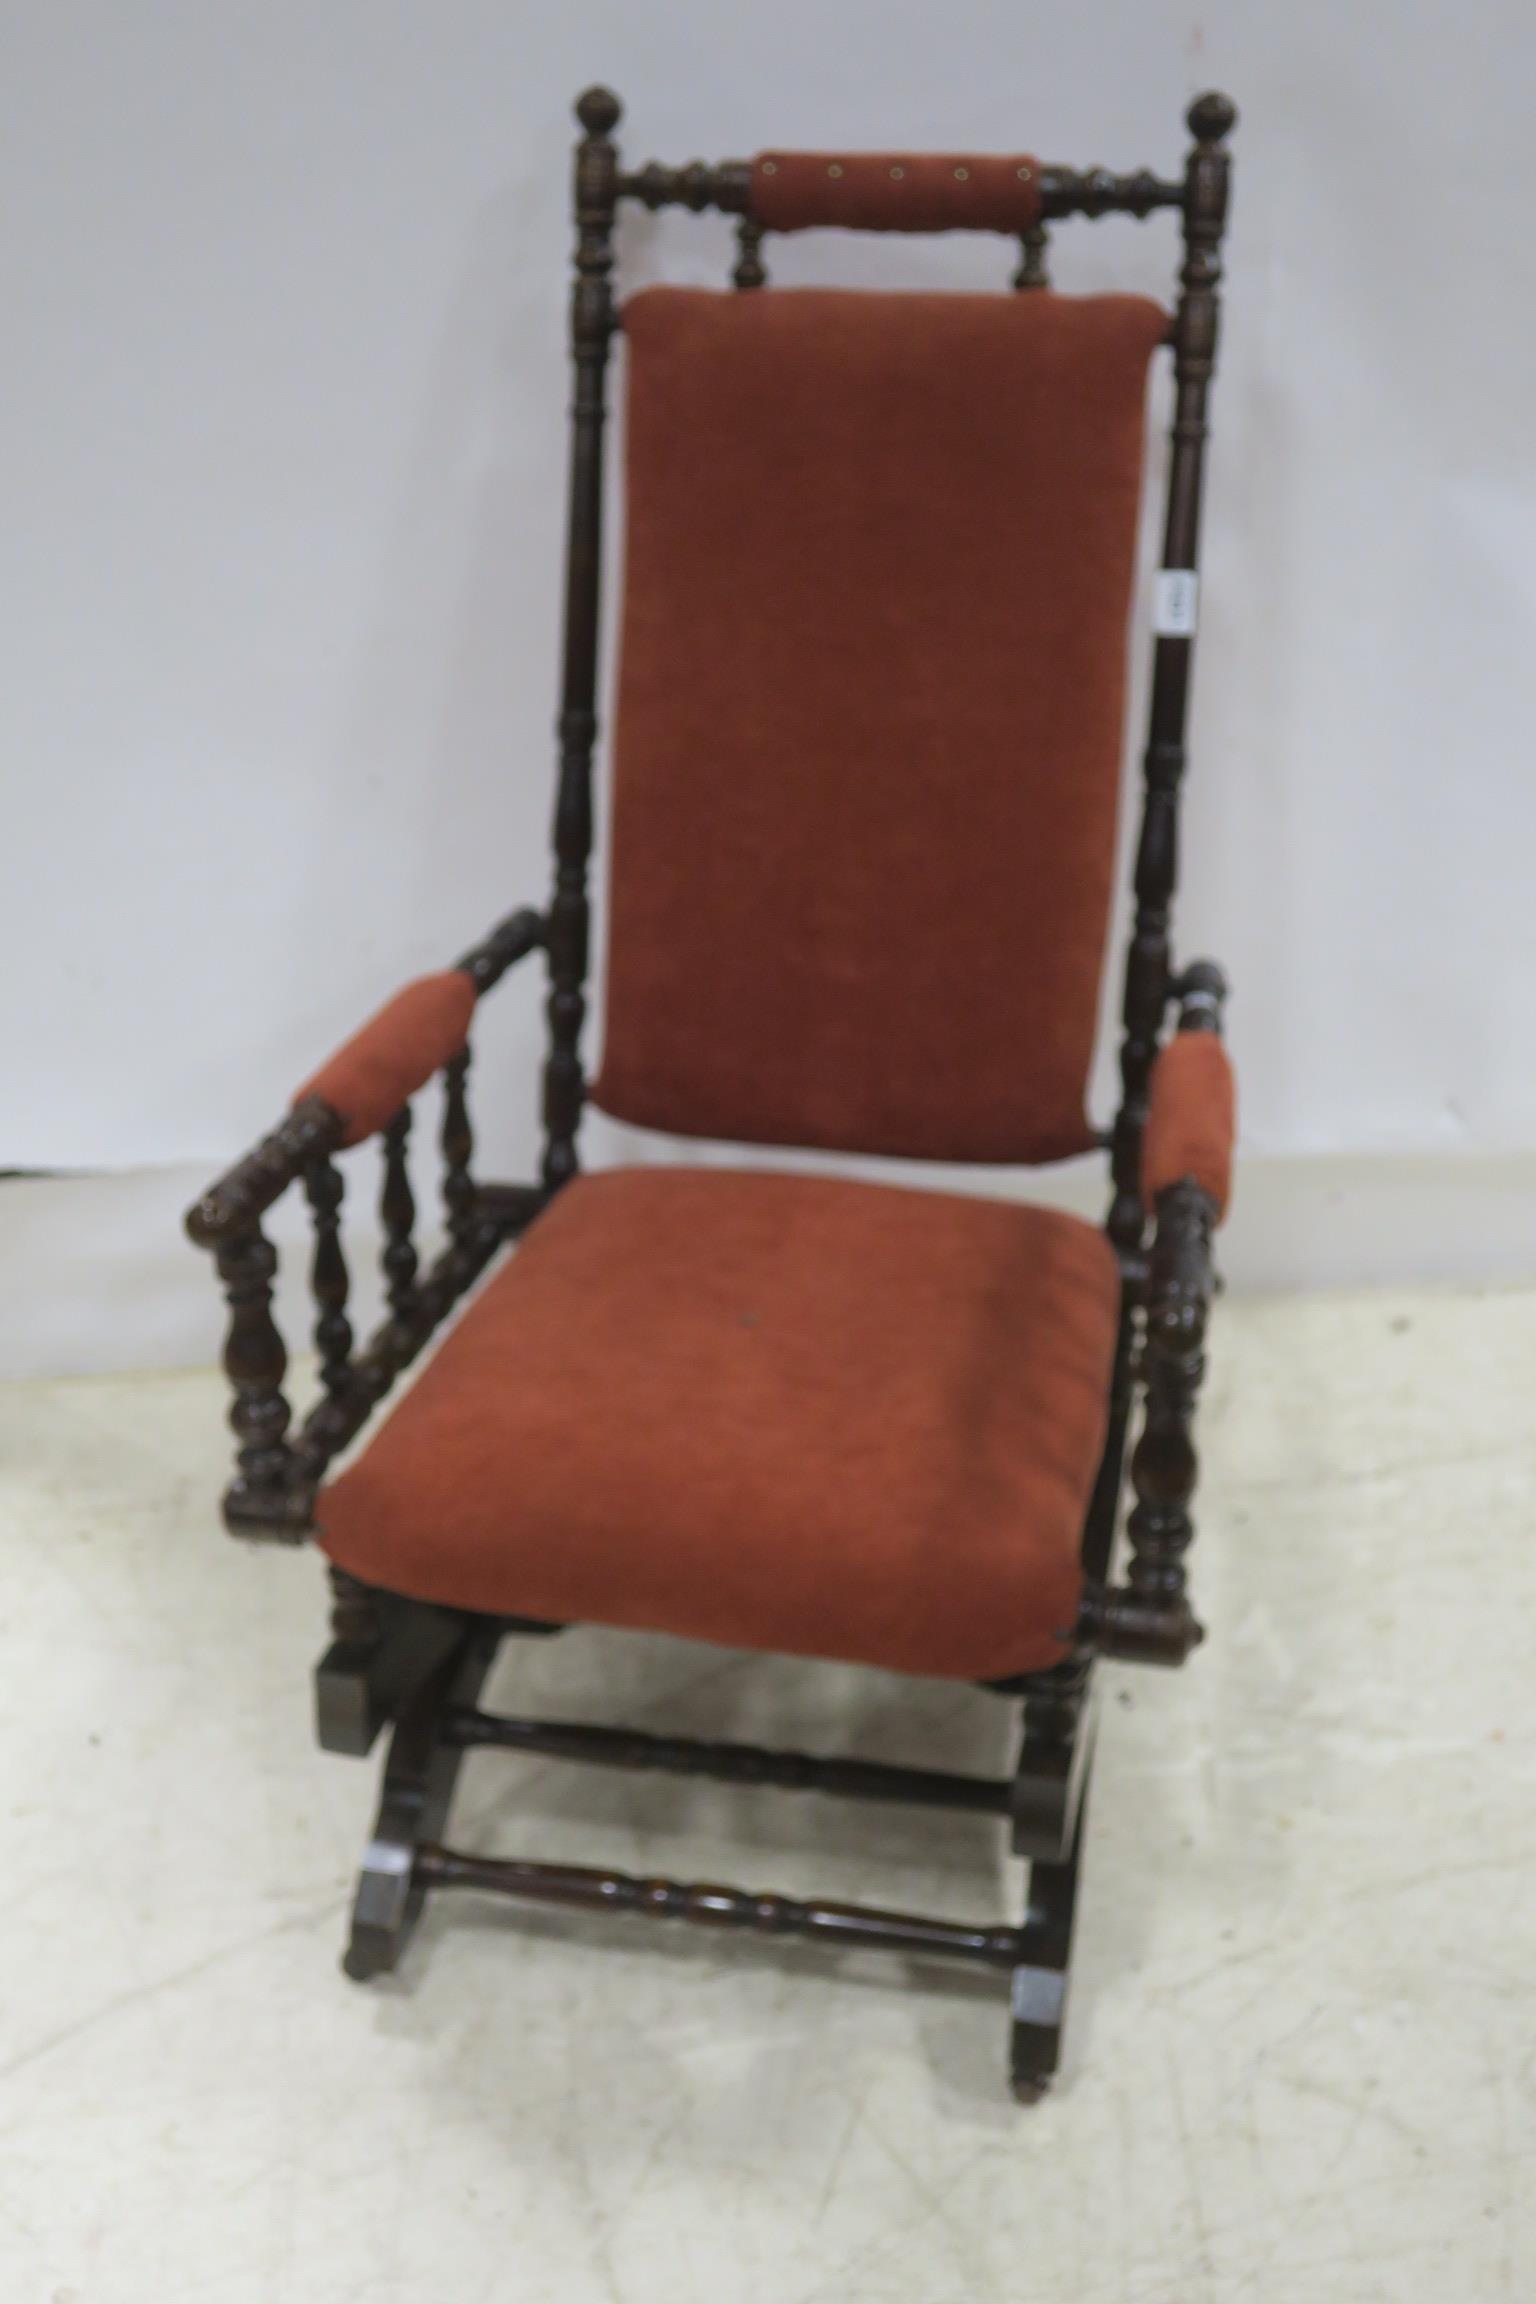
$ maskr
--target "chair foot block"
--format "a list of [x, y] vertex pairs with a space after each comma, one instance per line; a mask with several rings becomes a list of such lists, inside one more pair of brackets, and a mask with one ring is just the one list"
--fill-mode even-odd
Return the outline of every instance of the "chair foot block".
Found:
[[1050, 2089], [1052, 2075], [1016, 2069], [1010, 2073], [1010, 2088], [1015, 2101], [1022, 2106], [1031, 2106], [1041, 2101]]
[[1011, 2029], [1009, 2075], [1013, 2094], [1020, 2104], [1032, 2104], [1039, 2101], [1049, 2090], [1059, 2064], [1061, 2032], [1059, 2027], [1015, 2020]]
[[1013, 1971], [1009, 2065], [1013, 2094], [1020, 2103], [1035, 2103], [1046, 2093], [1059, 2065], [1067, 1981], [1065, 1969], [1021, 1963]]
[[372, 1933], [355, 1932], [339, 1962], [343, 1972], [352, 1982], [365, 1983], [381, 1974], [389, 1972], [396, 1964], [396, 1946], [373, 1938]]

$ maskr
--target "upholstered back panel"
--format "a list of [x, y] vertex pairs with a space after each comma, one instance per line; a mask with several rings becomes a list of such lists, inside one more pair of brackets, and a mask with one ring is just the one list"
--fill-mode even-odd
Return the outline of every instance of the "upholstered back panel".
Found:
[[1146, 368], [1167, 316], [1142, 298], [774, 291], [739, 295], [658, 287], [628, 303], [626, 577], [616, 724], [606, 1045], [593, 1097], [611, 1114], [670, 1132], [948, 1159], [1036, 1162], [1086, 1148], [1085, 1098], [1107, 926], [1121, 752], [1127, 617], [1140, 489]]

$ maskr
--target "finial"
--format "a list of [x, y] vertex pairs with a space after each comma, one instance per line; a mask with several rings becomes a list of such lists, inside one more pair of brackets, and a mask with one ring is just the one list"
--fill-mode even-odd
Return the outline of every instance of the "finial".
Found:
[[1236, 106], [1230, 98], [1221, 93], [1212, 91], [1201, 94], [1191, 104], [1186, 115], [1186, 124], [1197, 141], [1204, 146], [1220, 142], [1230, 133], [1238, 117]]
[[595, 85], [585, 90], [575, 102], [575, 116], [588, 134], [596, 136], [609, 134], [621, 118], [622, 108], [620, 101], [612, 91], [601, 85]]

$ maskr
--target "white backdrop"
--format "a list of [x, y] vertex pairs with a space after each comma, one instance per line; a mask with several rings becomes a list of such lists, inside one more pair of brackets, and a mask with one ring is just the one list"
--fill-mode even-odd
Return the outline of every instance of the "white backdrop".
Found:
[[[1532, 418], [1535, 30], [1519, 0], [1444, 9], [1410, 0], [1189, 8], [1132, 0], [1067, 9], [1038, 0], [779, 0], [767, 10], [696, 0], [576, 0], [561, 10], [493, 0], [6, 0], [0, 166], [3, 284], [0, 758], [5, 770], [2, 1166], [181, 1170], [240, 1150], [328, 1045], [415, 968], [443, 963], [510, 905], [545, 894], [562, 492], [569, 99], [595, 77], [621, 92], [628, 157], [746, 154], [765, 142], [1038, 149], [1051, 159], [1176, 168], [1189, 95], [1215, 84], [1241, 104], [1222, 371], [1218, 380], [1180, 943], [1229, 965], [1249, 1155], [1497, 1157], [1536, 1151], [1536, 929], [1526, 884], [1536, 833], [1531, 707], [1536, 431]], [[814, 237], [769, 245], [775, 277], [978, 284], [1004, 276], [1006, 244]], [[499, 1173], [527, 1173], [534, 1149], [535, 1001], [514, 981], [486, 1032], [481, 1109]], [[1176, 232], [1167, 220], [1072, 225], [1056, 236], [1059, 285], [1169, 290]], [[675, 214], [625, 227], [626, 277], [723, 280], [729, 226]]]

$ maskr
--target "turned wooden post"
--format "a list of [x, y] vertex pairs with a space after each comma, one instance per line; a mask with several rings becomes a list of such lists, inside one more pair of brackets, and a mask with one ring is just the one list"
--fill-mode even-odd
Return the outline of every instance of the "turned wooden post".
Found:
[[1010, 283], [1015, 290], [1046, 288], [1050, 286], [1048, 265], [1049, 237], [1048, 227], [1043, 220], [1038, 220], [1020, 236], [1021, 261]]
[[1144, 798], [1135, 872], [1136, 910], [1126, 968], [1120, 1065], [1122, 1092], [1112, 1140], [1113, 1200], [1107, 1228], [1122, 1254], [1141, 1247], [1147, 1222], [1140, 1187], [1140, 1160], [1150, 1078], [1168, 997], [1170, 969], [1170, 907], [1177, 879], [1179, 791], [1185, 766], [1187, 707], [1194, 629], [1207, 398], [1217, 349], [1221, 242], [1227, 211], [1230, 161], [1222, 143], [1235, 123], [1235, 108], [1225, 96], [1205, 95], [1192, 104], [1186, 119], [1196, 141], [1186, 166], [1181, 291], [1174, 323], [1175, 403], [1167, 511], [1161, 565], [1148, 746], [1144, 758]]
[[235, 1532], [300, 1536], [308, 1522], [308, 1492], [299, 1482], [297, 1464], [286, 1438], [291, 1412], [282, 1388], [287, 1366], [286, 1350], [270, 1310], [277, 1255], [257, 1224], [253, 1224], [218, 1243], [215, 1261], [231, 1313], [222, 1362], [235, 1396], [228, 1420], [238, 1439], [238, 1472], [224, 1498], [225, 1523]]
[[592, 836], [592, 757], [597, 727], [595, 706], [598, 647], [605, 369], [613, 326], [611, 237], [617, 193], [617, 152], [609, 134], [622, 115], [619, 100], [604, 88], [591, 88], [577, 101], [576, 115], [585, 132], [575, 154], [575, 209], [578, 231], [570, 319], [573, 374], [570, 507], [567, 546], [562, 700], [558, 726], [560, 757], [554, 833], [556, 871], [547, 922], [549, 1051], [543, 1076], [544, 1184], [553, 1190], [577, 1171], [576, 1136], [585, 1094], [579, 1044], [586, 1011], [585, 985], [589, 936], [587, 868]]
[[1185, 1627], [1185, 1651], [1202, 1637], [1187, 1602], [1185, 1557], [1195, 1531], [1190, 1507], [1199, 1475], [1192, 1425], [1204, 1368], [1204, 1340], [1213, 1282], [1214, 1201], [1198, 1184], [1188, 1178], [1160, 1194], [1151, 1263], [1144, 1349], [1145, 1412], [1142, 1430], [1131, 1456], [1131, 1480], [1136, 1499], [1128, 1521], [1130, 1552], [1126, 1581], [1137, 1602], [1135, 1612], [1168, 1628]]
[[443, 1196], [448, 1234], [453, 1247], [463, 1257], [471, 1251], [479, 1226], [476, 1189], [472, 1178], [473, 1134], [468, 1110], [467, 1087], [470, 1058], [467, 1049], [447, 1066], [440, 1144], [444, 1165]]
[[317, 1307], [313, 1341], [320, 1358], [320, 1377], [325, 1390], [332, 1395], [344, 1394], [351, 1386], [353, 1331], [346, 1312], [350, 1279], [340, 1241], [340, 1213], [345, 1189], [340, 1171], [327, 1155], [314, 1160], [304, 1173], [304, 1187], [314, 1218], [315, 1242], [311, 1267], [311, 1284]]
[[768, 274], [761, 253], [766, 228], [750, 217], [743, 216], [737, 225], [736, 234], [738, 252], [732, 275], [732, 285], [738, 290], [747, 291], [761, 288], [767, 284]]
[[381, 1257], [387, 1304], [400, 1334], [407, 1333], [418, 1310], [417, 1278], [418, 1256], [412, 1236], [416, 1212], [408, 1165], [408, 1143], [412, 1116], [408, 1105], [395, 1116], [383, 1133], [383, 1178], [379, 1211], [385, 1239]]

